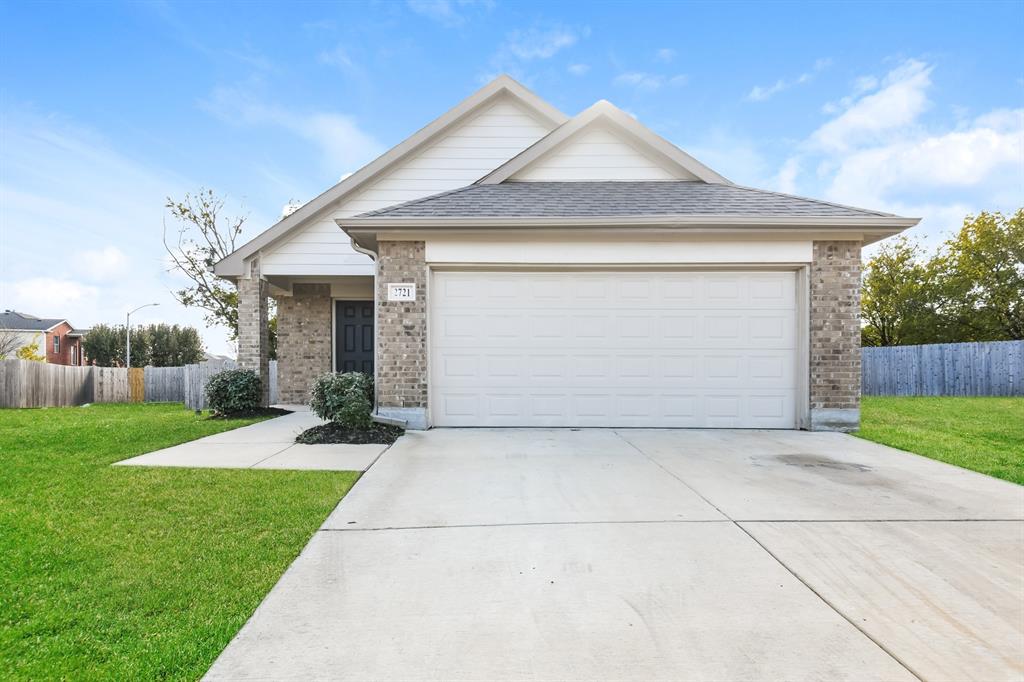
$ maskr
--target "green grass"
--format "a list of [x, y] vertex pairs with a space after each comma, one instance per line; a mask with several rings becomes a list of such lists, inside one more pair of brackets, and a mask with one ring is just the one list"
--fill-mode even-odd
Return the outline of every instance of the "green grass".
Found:
[[359, 475], [354, 472], [308, 472], [110, 467], [110, 462], [251, 423], [260, 419], [221, 421], [198, 417], [176, 404], [136, 404], [36, 410], [0, 410], [0, 679], [196, 679], [202, 675]]
[[864, 397], [862, 401], [860, 437], [1024, 485], [1024, 398], [973, 397], [969, 398], [941, 397]]

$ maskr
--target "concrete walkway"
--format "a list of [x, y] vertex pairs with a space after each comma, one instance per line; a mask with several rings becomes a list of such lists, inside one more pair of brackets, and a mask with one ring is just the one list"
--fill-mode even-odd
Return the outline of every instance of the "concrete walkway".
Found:
[[407, 434], [376, 462], [341, 503], [211, 668], [209, 680], [388, 679], [415, 680], [1017, 680], [1024, 678], [1024, 488], [841, 434], [773, 431], [436, 430]]
[[300, 433], [323, 422], [304, 406], [280, 406], [294, 411], [290, 414], [135, 457], [114, 464], [124, 466], [156, 466], [179, 467], [365, 471], [388, 446], [376, 444], [366, 445], [315, 445], [295, 444], [294, 439]]

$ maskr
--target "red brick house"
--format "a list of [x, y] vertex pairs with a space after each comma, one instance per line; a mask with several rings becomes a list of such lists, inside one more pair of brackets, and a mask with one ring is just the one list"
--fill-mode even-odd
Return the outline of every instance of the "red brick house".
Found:
[[35, 345], [37, 354], [44, 355], [46, 363], [81, 366], [87, 364], [82, 349], [82, 339], [86, 330], [77, 330], [65, 318], [41, 318], [25, 313], [6, 309], [0, 316], [0, 329], [15, 333], [22, 339], [19, 348], [28, 345]]

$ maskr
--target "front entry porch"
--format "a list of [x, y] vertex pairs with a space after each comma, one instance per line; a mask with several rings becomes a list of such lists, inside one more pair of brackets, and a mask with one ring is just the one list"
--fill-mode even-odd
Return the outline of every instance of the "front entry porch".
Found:
[[373, 374], [374, 315], [373, 310], [373, 275], [307, 278], [261, 275], [257, 259], [251, 264], [250, 277], [239, 280], [239, 364], [266, 376], [269, 345], [267, 302], [272, 297], [277, 305], [278, 401], [289, 404], [308, 404], [310, 386], [318, 375], [333, 371], [361, 371]]

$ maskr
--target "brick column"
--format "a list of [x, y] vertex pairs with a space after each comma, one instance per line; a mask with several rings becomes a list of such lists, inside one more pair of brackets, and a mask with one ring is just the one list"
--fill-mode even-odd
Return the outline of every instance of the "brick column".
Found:
[[[406, 420], [409, 429], [427, 429], [428, 374], [427, 367], [427, 270], [425, 260], [425, 244], [421, 241], [381, 241], [378, 245], [377, 272], [377, 324], [376, 389], [379, 415]], [[387, 283], [416, 283], [416, 300], [412, 302], [387, 302]]]
[[809, 388], [810, 392], [810, 429], [815, 430], [851, 431], [859, 428], [861, 368], [860, 293], [861, 243], [856, 241], [815, 241], [813, 245], [813, 259], [810, 270], [809, 328], [810, 336]]
[[261, 405], [265, 406], [269, 405], [269, 347], [268, 324], [268, 284], [261, 276], [259, 258], [251, 261], [249, 276], [238, 280], [237, 284], [238, 302], [238, 364], [242, 368], [255, 370], [262, 381], [262, 390]]
[[277, 325], [278, 388], [281, 402], [288, 404], [308, 404], [310, 387], [316, 377], [332, 370], [332, 317], [331, 286], [327, 284], [293, 284], [292, 296], [282, 296], [277, 299]]

